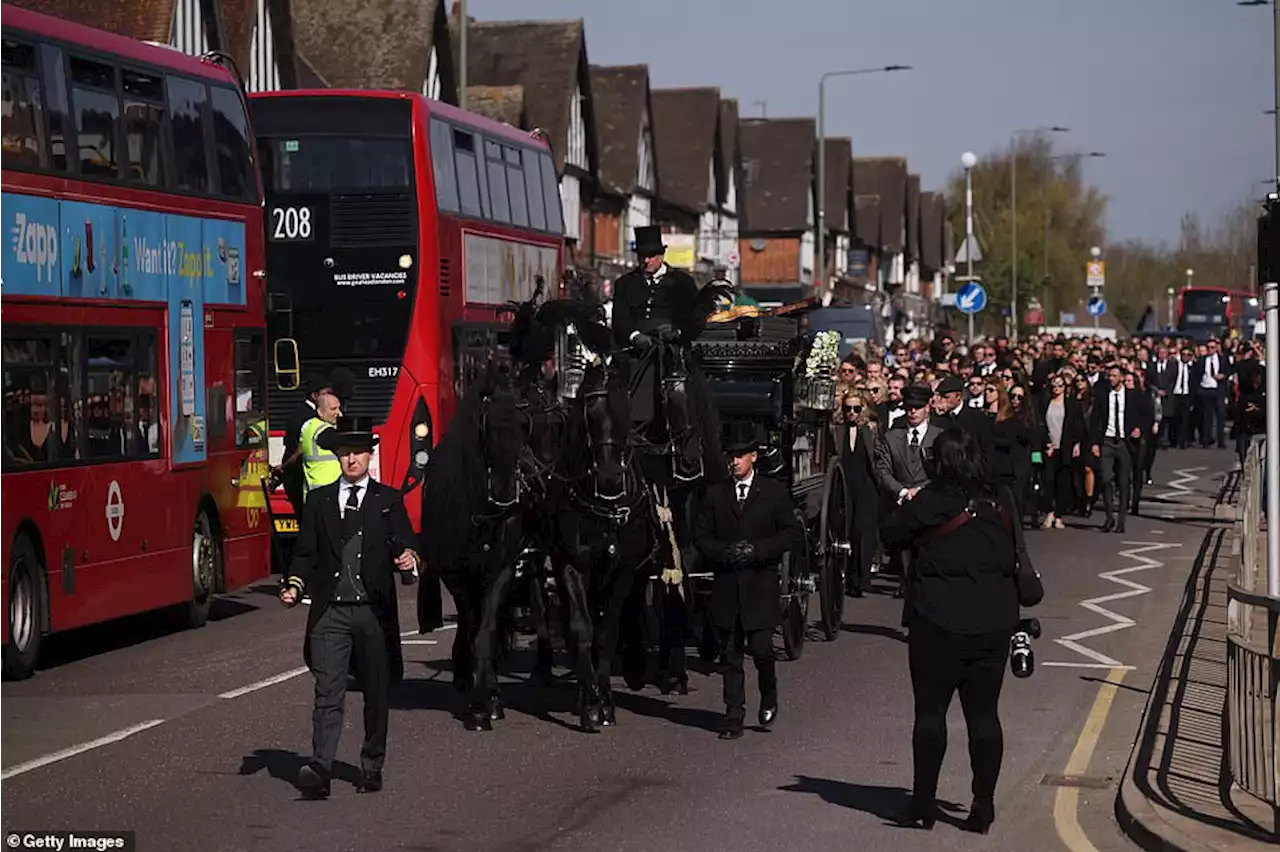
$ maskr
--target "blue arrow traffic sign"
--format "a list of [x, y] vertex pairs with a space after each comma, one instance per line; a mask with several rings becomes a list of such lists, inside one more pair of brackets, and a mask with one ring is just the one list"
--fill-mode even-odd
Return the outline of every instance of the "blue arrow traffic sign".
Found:
[[1087, 303], [1087, 310], [1090, 316], [1098, 317], [1106, 314], [1106, 304], [1104, 299], [1099, 296], [1092, 296]]
[[956, 294], [956, 307], [962, 312], [968, 314], [974, 314], [983, 310], [987, 302], [987, 295], [984, 289], [979, 283], [971, 281], [965, 284]]

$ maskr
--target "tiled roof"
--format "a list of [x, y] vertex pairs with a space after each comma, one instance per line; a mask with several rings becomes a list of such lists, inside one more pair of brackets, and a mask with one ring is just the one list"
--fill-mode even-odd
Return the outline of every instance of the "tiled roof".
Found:
[[627, 66], [590, 66], [590, 73], [599, 161], [598, 170], [601, 189], [618, 195], [627, 196], [634, 190], [639, 172], [639, 139], [643, 115], [650, 101], [648, 69], [645, 65]]
[[709, 193], [710, 163], [718, 159], [720, 100], [717, 88], [688, 88], [684, 89], [656, 89], [651, 92], [655, 143], [655, 157], [661, 171], [660, 200], [696, 213], [706, 210]]
[[528, 21], [470, 22], [467, 37], [467, 80], [470, 85], [501, 87], [522, 86], [527, 129], [542, 128], [549, 134], [558, 172], [563, 172], [566, 142], [571, 119], [571, 101], [576, 85], [581, 85], [584, 104], [589, 162], [595, 161], [595, 137], [583, 22], [579, 19], [567, 21]]
[[920, 256], [921, 237], [920, 210], [920, 176], [915, 174], [909, 174], [907, 179], [906, 202], [906, 253], [909, 260], [918, 260]]
[[523, 128], [526, 118], [523, 87], [518, 85], [512, 86], [468, 86], [466, 92], [467, 110], [498, 121], [504, 122], [514, 127]]
[[12, 0], [15, 6], [139, 40], [166, 44], [170, 41], [175, 0], [70, 0]]
[[750, 119], [741, 121], [739, 135], [743, 175], [741, 187], [743, 234], [787, 232], [801, 232], [811, 228], [809, 216], [814, 176], [814, 120], [806, 118]]
[[939, 271], [943, 264], [943, 253], [944, 243], [943, 224], [945, 203], [941, 193], [927, 191], [920, 194], [920, 211], [921, 233], [920, 258], [923, 268], [929, 272]]
[[879, 197], [880, 218], [879, 247], [887, 252], [898, 252], [903, 250], [903, 229], [906, 213], [907, 177], [907, 166], [905, 158], [895, 157], [891, 158], [854, 158], [852, 181], [854, 196], [874, 195]]
[[739, 112], [737, 99], [722, 99], [720, 103], [720, 138], [721, 160], [726, 178], [720, 200], [723, 204], [727, 199], [728, 175], [732, 174], [735, 185], [740, 184], [738, 139], [739, 127]]
[[[443, 0], [289, 0], [294, 44], [300, 59], [299, 77], [304, 78], [314, 73], [335, 88], [380, 89], [421, 92], [426, 81], [431, 50], [438, 44], [448, 45], [447, 24]], [[437, 60], [449, 94], [453, 88], [451, 56], [438, 54]]]
[[852, 230], [858, 241], [867, 247], [878, 248], [880, 240], [880, 201], [878, 195], [870, 194], [853, 196], [853, 226]]
[[[849, 195], [851, 164], [851, 140], [847, 138], [828, 138], [824, 140], [825, 146], [825, 207], [824, 212], [827, 230], [843, 233], [849, 232]], [[817, 171], [815, 163], [815, 181]]]

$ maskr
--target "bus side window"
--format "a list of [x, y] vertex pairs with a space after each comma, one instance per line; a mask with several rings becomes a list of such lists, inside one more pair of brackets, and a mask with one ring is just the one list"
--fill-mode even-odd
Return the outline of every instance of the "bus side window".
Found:
[[120, 174], [118, 143], [119, 135], [120, 103], [117, 92], [117, 72], [113, 65], [74, 56], [70, 59], [72, 98], [77, 137], [78, 158], [81, 175], [111, 178], [118, 178]]
[[209, 98], [205, 84], [186, 79], [170, 76], [166, 80], [170, 114], [175, 184], [177, 188], [206, 194], [211, 190], [209, 175], [210, 169], [206, 147], [207, 102]]
[[4, 469], [44, 465], [58, 458], [57, 426], [51, 404], [50, 369], [52, 365], [52, 345], [48, 337], [38, 336], [15, 338], [12, 331], [6, 329], [4, 345], [4, 421], [3, 425]]
[[44, 139], [41, 91], [37, 73], [36, 51], [33, 46], [4, 38], [0, 52], [3, 64], [3, 87], [4, 121], [2, 140], [2, 163], [5, 168], [28, 169], [44, 169], [49, 165]]
[[122, 69], [123, 106], [128, 179], [148, 186], [163, 187], [166, 183], [162, 150], [162, 126], [164, 122], [164, 95], [162, 78], [158, 75]]
[[486, 171], [489, 181], [490, 198], [492, 206], [492, 218], [499, 223], [511, 224], [511, 214], [507, 188], [505, 169], [502, 153], [502, 145], [486, 140], [484, 144], [485, 152], [484, 158], [487, 163]]
[[537, 152], [527, 149], [522, 149], [521, 154], [523, 161], [523, 177], [528, 196], [530, 225], [533, 229], [542, 230], [547, 230], [547, 218], [543, 192], [544, 190], [539, 164]]
[[551, 156], [546, 153], [539, 153], [538, 157], [541, 163], [543, 190], [547, 214], [547, 230], [560, 235], [564, 232], [559, 186]]
[[457, 170], [456, 172], [461, 203], [461, 213], [470, 216], [479, 217], [484, 216], [478, 180], [478, 162], [476, 150], [476, 137], [471, 133], [461, 130], [453, 130], [453, 144], [456, 157]]
[[265, 338], [261, 332], [237, 333], [235, 341], [234, 369], [235, 373], [235, 422], [237, 449], [265, 447], [267, 443], [265, 406], [266, 398], [266, 361]]
[[256, 179], [247, 119], [239, 94], [232, 89], [215, 86], [211, 88], [212, 98], [212, 111], [215, 148], [221, 185], [220, 192], [223, 196], [241, 201], [254, 201], [256, 194]]
[[157, 342], [154, 334], [146, 333], [140, 337], [138, 350], [139, 354], [138, 373], [136, 385], [136, 412], [137, 426], [136, 443], [132, 453], [137, 456], [156, 456], [159, 452], [160, 423], [158, 387], [156, 378]]
[[438, 208], [448, 212], [458, 212], [459, 208], [457, 180], [455, 174], [450, 126], [437, 119], [431, 119], [430, 124], [430, 136], [433, 176]]
[[49, 141], [53, 169], [60, 172], [75, 172], [76, 157], [68, 157], [67, 139], [71, 132], [70, 112], [68, 102], [64, 56], [61, 49], [43, 43], [40, 47], [40, 60], [44, 85], [45, 109], [48, 120]]

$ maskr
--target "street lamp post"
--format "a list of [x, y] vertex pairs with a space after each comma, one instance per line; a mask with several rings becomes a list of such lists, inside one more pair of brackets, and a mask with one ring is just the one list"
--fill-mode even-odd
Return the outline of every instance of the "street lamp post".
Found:
[[466, 90], [468, 77], [467, 70], [468, 57], [467, 52], [468, 17], [467, 8], [467, 0], [459, 0], [459, 36], [458, 40], [459, 50], [458, 105], [462, 110], [467, 108]]
[[818, 163], [815, 193], [816, 199], [817, 220], [815, 274], [815, 281], [822, 287], [828, 287], [825, 274], [825, 188], [826, 166], [825, 143], [825, 87], [827, 78], [911, 70], [911, 66], [901, 65], [887, 65], [887, 66], [827, 72], [821, 75], [819, 85], [818, 131]]
[[[977, 161], [976, 155], [971, 152], [965, 152], [961, 159], [965, 172], [966, 187], [965, 242], [965, 250], [967, 270], [967, 280], [972, 282], [974, 278], [973, 268], [975, 243], [973, 219], [973, 194], [972, 171]], [[967, 343], [971, 350], [974, 340], [974, 313], [968, 312], [968, 330]]]
[[1185, 272], [1186, 278], [1186, 282], [1183, 289], [1190, 289], [1193, 284], [1194, 268], [1187, 268]]
[[[1049, 180], [1045, 180], [1042, 184], [1042, 204], [1044, 208], [1043, 237], [1043, 266], [1042, 285], [1044, 289], [1043, 295], [1046, 315], [1048, 314], [1048, 285], [1050, 269], [1049, 258], [1049, 239], [1051, 216], [1048, 195]], [[1056, 155], [1049, 158], [1051, 163], [1063, 160], [1074, 160], [1084, 158], [1101, 158], [1106, 156], [1105, 152], [1092, 151], [1085, 153], [1075, 153]]]
[[1264, 6], [1271, 5], [1273, 12], [1273, 71], [1274, 75], [1273, 108], [1269, 113], [1275, 117], [1275, 130], [1274, 151], [1276, 170], [1275, 180], [1277, 189], [1280, 189], [1280, 2], [1272, 2], [1272, 0], [1238, 0], [1237, 5], [1242, 6]]
[[1174, 310], [1175, 296], [1176, 290], [1172, 287], [1167, 288], [1168, 306], [1168, 328], [1172, 330], [1174, 323]]
[[1016, 167], [1018, 153], [1017, 139], [1024, 134], [1038, 134], [1043, 132], [1056, 133], [1069, 132], [1069, 128], [1055, 125], [1013, 131], [1010, 137], [1011, 216], [1012, 247], [1011, 270], [1011, 300], [1010, 309], [1013, 340], [1017, 341], [1019, 324], [1018, 313], [1018, 280], [1017, 267], [1018, 263], [1017, 224]]

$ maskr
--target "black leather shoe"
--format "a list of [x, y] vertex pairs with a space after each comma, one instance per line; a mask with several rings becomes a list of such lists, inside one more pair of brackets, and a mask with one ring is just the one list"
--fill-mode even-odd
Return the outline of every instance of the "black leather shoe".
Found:
[[719, 733], [718, 737], [722, 740], [734, 740], [741, 739], [744, 735], [744, 731], [741, 725], [729, 725]]
[[759, 726], [765, 730], [769, 730], [776, 719], [778, 714], [778, 708], [776, 700], [768, 704], [762, 705], [758, 712], [758, 718]]
[[988, 833], [990, 828], [994, 821], [994, 807], [984, 807], [974, 804], [966, 818], [960, 822], [959, 827], [962, 831], [984, 835]]
[[381, 790], [383, 785], [381, 772], [362, 771], [357, 787], [357, 793], [366, 793], [377, 792]]
[[331, 775], [318, 764], [309, 764], [302, 767], [299, 771], [296, 784], [306, 799], [326, 799], [331, 793]]
[[1124, 522], [1119, 522], [1115, 527], [1115, 534], [1125, 534], [1125, 527]]
[[1115, 527], [1115, 523], [1113, 519], [1109, 519], [1104, 522], [1102, 529], [1102, 533], [1108, 533], [1112, 532]]
[[926, 830], [932, 830], [936, 822], [936, 807], [925, 806], [913, 798], [904, 809], [892, 818], [892, 822], [902, 827], [917, 827]]

